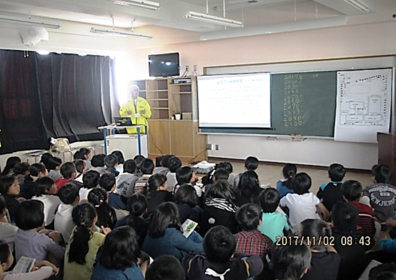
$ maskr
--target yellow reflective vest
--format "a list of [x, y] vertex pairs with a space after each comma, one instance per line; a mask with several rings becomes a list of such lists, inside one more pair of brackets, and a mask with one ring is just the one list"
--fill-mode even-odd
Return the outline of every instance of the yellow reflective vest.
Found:
[[[120, 108], [120, 116], [125, 117], [129, 116], [131, 118], [132, 124], [143, 125], [148, 125], [147, 119], [151, 117], [151, 109], [149, 104], [144, 98], [138, 97], [137, 98], [136, 105], [136, 109], [133, 100], [129, 101]], [[135, 128], [128, 128], [127, 130], [128, 134], [133, 134], [137, 133], [137, 129]], [[145, 128], [141, 128], [139, 132], [144, 133], [145, 132]], [[139, 117], [135, 117], [136, 112], [137, 113], [141, 114], [140, 115]], [[132, 112], [132, 115], [128, 114], [128, 110]], [[139, 113], [143, 110], [145, 110], [144, 114]]]

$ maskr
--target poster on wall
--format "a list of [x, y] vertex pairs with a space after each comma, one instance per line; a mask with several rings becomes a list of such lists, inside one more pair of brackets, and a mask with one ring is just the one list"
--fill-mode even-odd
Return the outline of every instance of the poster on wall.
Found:
[[377, 132], [389, 133], [391, 106], [392, 76], [392, 69], [379, 69], [377, 70], [347, 71], [341, 71], [337, 72], [337, 94], [336, 117], [334, 136], [336, 141], [372, 143], [377, 143]]

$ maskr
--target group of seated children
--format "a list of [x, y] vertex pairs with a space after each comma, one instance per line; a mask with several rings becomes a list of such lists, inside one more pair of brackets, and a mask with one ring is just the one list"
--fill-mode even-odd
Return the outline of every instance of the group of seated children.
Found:
[[[357, 280], [373, 256], [367, 253], [376, 242], [383, 251], [396, 254], [396, 239], [378, 239], [381, 229], [396, 227], [395, 210], [396, 188], [390, 185], [391, 171], [387, 165], [375, 165], [372, 170], [374, 184], [363, 189], [358, 180], [343, 181], [346, 171], [341, 164], [331, 164], [328, 170], [330, 181], [321, 185], [316, 195], [309, 191], [313, 182], [307, 173], [298, 173], [295, 164], [286, 164], [283, 169], [283, 178], [276, 183], [276, 188], [261, 185], [257, 171], [259, 160], [251, 156], [245, 160], [245, 172], [233, 176], [233, 166], [228, 162], [221, 162], [199, 182], [191, 166], [182, 166], [181, 159], [171, 155], [162, 156], [159, 166], [155, 167], [153, 160], [139, 156], [125, 161], [121, 152], [116, 151], [109, 155], [94, 155], [90, 161], [89, 149], [82, 149], [75, 154], [74, 162], [64, 162], [49, 154], [43, 154], [41, 163], [29, 165], [14, 157], [9, 158], [0, 178], [0, 279], [45, 279], [49, 278], [70, 280], [107, 279], [155, 279], [170, 280], [193, 279], [214, 280], [270, 279], [287, 280], [294, 279]], [[33, 271], [20, 275], [10, 270], [21, 257], [35, 259]]]

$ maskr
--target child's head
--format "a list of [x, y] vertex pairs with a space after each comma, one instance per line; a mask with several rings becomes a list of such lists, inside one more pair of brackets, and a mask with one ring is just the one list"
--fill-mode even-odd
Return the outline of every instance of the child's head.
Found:
[[306, 173], [302, 172], [295, 175], [292, 181], [292, 188], [295, 193], [300, 195], [308, 192], [311, 186], [311, 180], [310, 176]]
[[359, 218], [359, 213], [357, 209], [357, 208], [350, 204], [345, 202], [338, 201], [333, 207], [331, 213], [331, 217], [334, 226], [339, 232], [347, 234], [356, 230]]
[[341, 185], [341, 190], [344, 197], [347, 201], [359, 201], [360, 198], [362, 194], [362, 186], [358, 181], [352, 180], [348, 180]]
[[75, 165], [71, 162], [67, 162], [63, 164], [60, 169], [60, 172], [64, 179], [72, 179], [76, 177], [77, 175], [77, 173]]
[[73, 156], [73, 159], [76, 160], [81, 160], [85, 159], [84, 155], [80, 152], [82, 151], [76, 151]]
[[254, 171], [248, 170], [242, 174], [240, 178], [238, 188], [240, 189], [245, 188], [249, 188], [259, 187], [259, 179], [257, 173]]
[[231, 174], [233, 171], [233, 167], [231, 163], [229, 162], [221, 162], [217, 164], [215, 168], [216, 170], [220, 169], [224, 169], [229, 173], [227, 174]]
[[145, 278], [147, 280], [185, 280], [185, 273], [183, 268], [179, 260], [175, 257], [171, 255], [161, 255], [148, 267]]
[[86, 264], [86, 255], [89, 251], [89, 247], [88, 243], [92, 236], [92, 229], [94, 226], [97, 219], [96, 209], [89, 203], [83, 203], [75, 206], [72, 211], [72, 218], [76, 228], [74, 229], [73, 238], [70, 243], [69, 253], [67, 257], [69, 262], [75, 262], [82, 265]]
[[40, 163], [44, 164], [45, 167], [46, 165], [46, 168], [49, 160], [49, 159], [53, 157], [51, 154], [52, 153], [47, 153], [49, 152], [42, 154], [40, 161]]
[[35, 163], [29, 166], [29, 172], [31, 176], [38, 177], [42, 177], [47, 175], [47, 171], [44, 165], [39, 163]]
[[103, 154], [97, 154], [99, 155], [94, 155], [91, 160], [91, 165], [94, 167], [104, 167], [105, 163], [104, 164], [104, 160], [106, 156]]
[[142, 174], [152, 174], [154, 170], [154, 161], [149, 158], [145, 158], [141, 163], [140, 168], [140, 172], [141, 170]]
[[118, 150], [116, 150], [112, 152], [111, 155], [113, 155], [117, 157], [118, 164], [124, 164], [125, 160], [122, 152]]
[[280, 200], [280, 195], [278, 191], [276, 189], [272, 188], [266, 188], [260, 193], [260, 197], [259, 199], [261, 207], [264, 213], [274, 213], [277, 208], [279, 204]]
[[97, 187], [99, 182], [100, 176], [100, 174], [96, 171], [92, 170], [87, 172], [83, 175], [83, 187], [89, 189], [91, 189]]
[[59, 170], [62, 164], [62, 160], [58, 157], [52, 157], [48, 159], [47, 165], [46, 165], [48, 170]]
[[217, 169], [214, 173], [213, 176], [213, 180], [216, 181], [221, 179], [226, 180], [228, 180], [229, 176], [229, 172], [227, 170], [220, 168], [221, 169]]
[[197, 205], [198, 201], [198, 197], [195, 189], [189, 184], [183, 184], [178, 190], [174, 196], [174, 200], [177, 204], [181, 205], [186, 204], [193, 208]]
[[57, 187], [53, 179], [52, 179], [48, 177], [40, 177], [42, 178], [38, 178], [35, 183], [35, 195], [39, 197], [43, 195], [52, 195], [57, 193]]
[[88, 200], [95, 208], [97, 212], [98, 217], [97, 226], [101, 226], [113, 228], [115, 224], [116, 220], [115, 212], [112, 208], [108, 203], [108, 193], [103, 188], [99, 187], [95, 188], [94, 188], [89, 192], [88, 196]]
[[205, 199], [221, 198], [226, 200], [230, 202], [232, 202], [235, 200], [235, 196], [227, 180], [219, 180], [215, 182], [210, 187], [206, 189], [205, 195]]
[[389, 183], [392, 177], [392, 171], [390, 167], [384, 164], [377, 164], [379, 165], [374, 165], [372, 168], [372, 173], [373, 179], [375, 183], [382, 183], [386, 184]]
[[261, 208], [257, 204], [251, 203], [249, 203], [242, 206], [242, 207], [238, 209], [235, 216], [236, 220], [243, 231], [250, 231], [257, 230], [258, 227], [261, 223]]
[[257, 158], [252, 156], [250, 156], [246, 158], [245, 163], [245, 167], [248, 171], [249, 170], [253, 171], [257, 169], [258, 167], [259, 162]]
[[291, 164], [289, 163], [284, 165], [282, 172], [283, 173], [283, 177], [287, 180], [282, 181], [282, 185], [287, 187], [288, 189], [292, 189], [292, 180], [295, 175], [297, 172], [297, 168], [295, 164]]
[[[305, 238], [305, 240], [309, 239], [310, 240], [320, 240], [324, 239], [324, 237], [330, 238], [332, 233], [330, 227], [327, 223], [320, 219], [308, 219], [301, 222], [300, 227], [300, 236]], [[312, 244], [308, 244], [312, 250], [316, 250], [323, 251], [325, 248], [326, 243], [315, 242], [310, 243]]]
[[115, 168], [118, 163], [118, 159], [117, 156], [116, 156], [112, 154], [108, 155], [104, 158], [104, 163], [106, 167], [111, 168]]
[[225, 263], [229, 261], [234, 253], [236, 248], [236, 241], [234, 236], [229, 229], [223, 226], [214, 226], [207, 232], [204, 238], [203, 244], [203, 248], [207, 258], [210, 262], [219, 263]]
[[157, 173], [157, 174], [152, 175], [148, 180], [148, 187], [150, 191], [166, 191], [167, 189], [167, 178], [165, 175]]
[[137, 241], [137, 237], [134, 229], [128, 226], [122, 226], [115, 229], [106, 236], [104, 243], [100, 248], [97, 254], [97, 262], [101, 264], [104, 267], [110, 269], [121, 270], [123, 271], [127, 268], [129, 268], [136, 264], [141, 254], [140, 253], [139, 245]]
[[130, 214], [136, 217], [138, 217], [144, 214], [146, 211], [148, 207], [148, 202], [146, 196], [145, 196], [142, 194], [135, 194], [130, 197], [129, 198], [127, 204], [127, 208]]
[[69, 182], [64, 185], [59, 189], [58, 194], [59, 197], [63, 204], [73, 204], [77, 202], [78, 204], [79, 200], [79, 187], [74, 183], [73, 182]]
[[124, 162], [123, 167], [123, 172], [126, 173], [134, 174], [136, 171], [136, 164], [134, 160], [128, 160]]
[[143, 155], [136, 155], [133, 160], [135, 161], [136, 165], [138, 170], [140, 171], [140, 168], [141, 164], [145, 158]]
[[282, 170], [282, 171], [284, 178], [291, 179], [292, 179], [295, 174], [296, 174], [297, 170], [297, 168], [295, 164], [292, 164], [288, 163], [286, 164], [285, 164]]
[[337, 182], [342, 181], [344, 177], [346, 172], [344, 166], [340, 164], [334, 163], [329, 166], [328, 171], [329, 177], [332, 181], [336, 181]]
[[177, 157], [175, 156], [171, 156], [168, 160], [168, 167], [170, 171], [170, 172], [175, 173], [177, 170], [178, 169], [182, 166], [182, 164], [181, 160]]
[[194, 181], [195, 179], [195, 175], [192, 168], [189, 166], [185, 166], [176, 170], [176, 179], [179, 185], [181, 185], [185, 183], [190, 183]]
[[90, 151], [91, 153], [90, 149], [86, 148], [82, 148], [78, 151], [83, 155], [84, 158], [82, 159], [86, 159], [88, 160], [90, 155]]
[[1, 191], [0, 189], [1, 194], [8, 194], [16, 196], [17, 195], [20, 193], [20, 188], [18, 180], [13, 176], [10, 175], [6, 176], [0, 177], [0, 184], [2, 187]]
[[181, 227], [178, 209], [175, 203], [171, 202], [164, 202], [159, 205], [157, 209], [153, 213], [148, 230], [148, 235], [154, 238], [161, 237], [165, 234], [166, 229], [171, 228], [175, 228], [180, 231]]
[[18, 163], [14, 166], [13, 170], [13, 174], [16, 175], [26, 175], [28, 174], [29, 164], [25, 162], [20, 162], [22, 163]]
[[99, 182], [99, 186], [103, 188], [105, 191], [109, 193], [114, 191], [116, 184], [116, 180], [114, 175], [110, 174], [104, 174], [100, 177]]
[[7, 158], [6, 165], [3, 170], [1, 174], [1, 176], [5, 176], [11, 173], [12, 172], [15, 165], [21, 162], [21, 159], [18, 157], [15, 156]]
[[304, 274], [306, 274], [310, 266], [312, 254], [311, 251], [307, 245], [301, 242], [292, 242], [291, 244], [275, 246], [273, 251], [272, 258], [273, 269], [275, 278], [279, 280], [298, 280], [302, 278]]
[[18, 227], [23, 230], [27, 230], [38, 229], [44, 225], [44, 205], [42, 201], [36, 200], [26, 200], [28, 201], [21, 202], [18, 206], [16, 211], [15, 222]]
[[95, 222], [97, 215], [95, 208], [90, 204], [88, 203], [83, 203], [75, 206], [72, 211], [72, 218], [74, 223], [77, 227], [82, 227], [90, 229], [92, 229], [95, 224]]
[[14, 261], [13, 255], [7, 242], [3, 240], [0, 240], [0, 262], [2, 269], [2, 271], [7, 271], [12, 265]]
[[171, 156], [173, 155], [165, 155], [161, 157], [160, 165], [163, 167], [168, 168], [169, 168], [169, 158], [173, 157]]
[[83, 160], [79, 159], [73, 162], [76, 168], [76, 171], [80, 174], [84, 173], [84, 172], [86, 168], [86, 164]]

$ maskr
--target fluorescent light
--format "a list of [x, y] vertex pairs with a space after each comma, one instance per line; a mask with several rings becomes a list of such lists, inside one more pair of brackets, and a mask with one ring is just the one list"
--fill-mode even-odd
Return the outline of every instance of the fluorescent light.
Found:
[[186, 15], [185, 17], [191, 19], [198, 20], [220, 25], [234, 27], [243, 27], [243, 23], [242, 22], [229, 19], [222, 17], [213, 16], [206, 14], [199, 13], [191, 11], [189, 11]]
[[113, 3], [118, 5], [129, 6], [135, 6], [139, 7], [153, 10], [157, 10], [160, 8], [160, 4], [156, 2], [149, 1], [143, 0], [107, 0]]
[[51, 51], [43, 50], [37, 50], [36, 52], [41, 55], [48, 55], [50, 52]]
[[342, 0], [346, 3], [359, 10], [360, 11], [365, 12], [369, 12], [370, 10], [368, 6], [360, 0]]
[[42, 22], [33, 21], [29, 20], [25, 20], [21, 19], [8, 17], [0, 16], [0, 22], [6, 22], [18, 24], [29, 25], [37, 26], [41, 27], [54, 29], [58, 29], [61, 27], [60, 25], [50, 24]]
[[93, 27], [92, 27], [90, 31], [92, 33], [110, 35], [108, 36], [127, 37], [139, 37], [148, 39], [152, 39], [153, 37], [153, 36], [145, 34], [141, 34], [132, 32], [127, 32], [112, 30], [97, 29]]
[[339, 26], [346, 25], [347, 21], [347, 16], [339, 16], [333, 17], [324, 18], [302, 21], [296, 21], [277, 24], [266, 26], [260, 26], [246, 27], [242, 29], [233, 29], [221, 31], [211, 32], [205, 33], [200, 36], [200, 40], [210, 40], [251, 36], [262, 35], [276, 33], [288, 32], [306, 30]]

